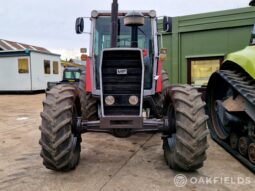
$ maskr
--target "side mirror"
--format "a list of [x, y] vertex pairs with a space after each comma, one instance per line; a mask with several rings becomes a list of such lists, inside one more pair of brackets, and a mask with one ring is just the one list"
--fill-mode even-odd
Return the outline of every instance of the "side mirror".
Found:
[[167, 60], [167, 49], [166, 48], [161, 48], [160, 50], [159, 59], [161, 62], [165, 62], [163, 61]]
[[163, 17], [163, 30], [166, 32], [172, 32], [172, 17], [165, 17], [167, 16]]
[[251, 6], [255, 6], [255, 0], [251, 0], [253, 1], [250, 1], [249, 5]]
[[75, 28], [76, 33], [78, 34], [82, 34], [84, 30], [84, 19], [81, 17], [80, 17], [76, 19]]

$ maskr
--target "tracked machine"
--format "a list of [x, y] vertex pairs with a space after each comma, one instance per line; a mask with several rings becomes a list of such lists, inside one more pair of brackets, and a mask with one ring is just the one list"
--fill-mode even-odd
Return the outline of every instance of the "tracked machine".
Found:
[[251, 38], [250, 45], [244, 49], [240, 51], [228, 54], [219, 71], [215, 72], [210, 78], [207, 89], [206, 101], [207, 103], [207, 109], [209, 117], [208, 125], [211, 133], [212, 138], [222, 146], [235, 157], [248, 167], [251, 171], [255, 172], [255, 24], [254, 27]]
[[[68, 171], [74, 169], [79, 163], [82, 139], [80, 134], [88, 132], [111, 132], [120, 137], [125, 137], [127, 134], [154, 130], [162, 132], [162, 140], [165, 159], [170, 168], [188, 171], [193, 171], [203, 166], [203, 162], [206, 158], [207, 140], [208, 131], [206, 125], [207, 117], [204, 110], [205, 103], [201, 99], [201, 95], [192, 87], [188, 85], [180, 85], [170, 86], [168, 79], [168, 74], [161, 68], [165, 52], [164, 48], [159, 51], [158, 42], [157, 19], [155, 11], [118, 11], [118, 1], [113, 0], [112, 11], [92, 11], [91, 15], [90, 50], [90, 57], [87, 61], [86, 69], [81, 76], [78, 87], [71, 84], [61, 84], [53, 87], [46, 94], [46, 98], [43, 102], [42, 122], [40, 127], [41, 133], [40, 143], [42, 148], [41, 155], [46, 168], [58, 171]], [[77, 18], [76, 23], [76, 31], [79, 35], [84, 32], [84, 18]], [[170, 21], [164, 24], [169, 25]]]

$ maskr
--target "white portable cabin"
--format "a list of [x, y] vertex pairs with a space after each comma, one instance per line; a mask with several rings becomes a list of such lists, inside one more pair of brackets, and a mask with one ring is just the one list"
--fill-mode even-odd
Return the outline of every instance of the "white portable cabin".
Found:
[[51, 53], [26, 49], [27, 50], [5, 51], [0, 51], [0, 92], [13, 92], [17, 91], [26, 92], [30, 92], [42, 90], [45, 90], [47, 86], [47, 82], [53, 82], [60, 81], [62, 77], [62, 70], [61, 66], [60, 55]]

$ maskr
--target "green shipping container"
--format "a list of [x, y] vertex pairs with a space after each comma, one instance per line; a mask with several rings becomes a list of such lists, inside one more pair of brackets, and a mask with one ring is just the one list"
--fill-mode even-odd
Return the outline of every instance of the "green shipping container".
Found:
[[[163, 44], [159, 47], [168, 48], [168, 54], [167, 59], [164, 63], [164, 68], [168, 71], [170, 80], [172, 84], [181, 83], [189, 83], [198, 88], [205, 89], [210, 74], [219, 67], [225, 56], [228, 53], [242, 49], [249, 44], [251, 32], [255, 21], [255, 7], [249, 7], [247, 8], [243, 8], [209, 13], [185, 16], [177, 17], [172, 17], [172, 32], [170, 33], [162, 32]], [[162, 19], [158, 21], [158, 31], [163, 31]], [[159, 36], [159, 42], [161, 42], [160, 35]]]

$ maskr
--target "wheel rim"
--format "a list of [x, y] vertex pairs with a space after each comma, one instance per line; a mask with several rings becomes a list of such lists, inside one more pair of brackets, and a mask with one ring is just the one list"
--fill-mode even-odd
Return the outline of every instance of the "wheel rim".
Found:
[[212, 124], [212, 126], [213, 130], [219, 138], [223, 140], [227, 139], [230, 135], [230, 129], [226, 127], [224, 127], [219, 118], [217, 112], [217, 108], [216, 110], [217, 105], [216, 101], [225, 99], [230, 96], [229, 93], [229, 92], [233, 91], [228, 87], [228, 84], [224, 81], [220, 79], [215, 84], [219, 85], [220, 84], [222, 86], [217, 86], [213, 87], [213, 85], [211, 88], [209, 100], [210, 116], [212, 117], [210, 117]]
[[164, 140], [164, 144], [166, 145], [167, 149], [163, 149], [166, 151], [172, 151], [174, 149], [176, 142], [176, 114], [175, 109], [173, 103], [170, 103], [168, 107], [167, 113], [168, 123], [168, 129], [165, 133], [165, 135], [167, 135]]
[[78, 132], [76, 128], [77, 128], [77, 124], [78, 112], [76, 107], [74, 104], [72, 111], [73, 109], [72, 116], [72, 125], [71, 123], [72, 127], [72, 132], [75, 137], [78, 137], [79, 134], [76, 132]]
[[255, 163], [255, 144], [253, 143], [252, 142], [249, 146], [248, 153], [249, 159], [254, 165]]
[[168, 112], [167, 113], [168, 117], [168, 121], [169, 131], [168, 130], [169, 135], [175, 134], [176, 132], [176, 115], [174, 105], [171, 103], [168, 108]]
[[76, 127], [77, 129], [77, 123], [76, 125], [77, 121], [78, 113], [76, 106], [76, 105], [73, 106], [72, 121], [72, 133], [74, 137], [74, 141], [75, 145], [73, 147], [73, 153], [74, 157], [72, 163], [73, 161], [73, 168], [75, 168], [75, 166], [79, 163], [80, 155], [80, 149], [81, 135], [78, 133]]

